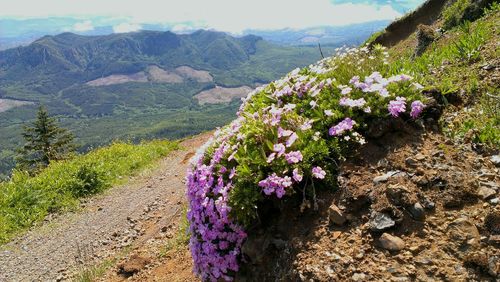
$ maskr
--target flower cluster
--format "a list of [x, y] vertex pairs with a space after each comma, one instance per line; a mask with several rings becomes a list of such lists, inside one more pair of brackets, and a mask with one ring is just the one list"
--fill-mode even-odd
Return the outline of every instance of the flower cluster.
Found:
[[304, 191], [316, 183], [320, 184], [333, 179], [334, 163], [330, 159], [347, 157], [349, 151], [366, 143], [363, 134], [368, 119], [379, 118], [397, 118], [407, 111], [407, 102], [411, 107], [409, 115], [417, 119], [425, 109], [424, 98], [420, 93], [421, 86], [410, 75], [391, 72], [387, 64], [388, 54], [381, 46], [372, 51], [365, 48], [340, 48], [338, 55], [321, 60], [318, 64], [302, 69], [296, 69], [282, 79], [257, 89], [245, 98], [237, 114], [238, 118], [229, 125], [215, 133], [214, 137], [197, 155], [187, 177], [187, 194], [189, 201], [188, 216], [191, 236], [190, 245], [196, 272], [205, 280], [232, 280], [242, 258], [241, 249], [246, 237], [245, 225], [255, 217], [258, 202], [271, 198], [280, 199], [297, 191]]

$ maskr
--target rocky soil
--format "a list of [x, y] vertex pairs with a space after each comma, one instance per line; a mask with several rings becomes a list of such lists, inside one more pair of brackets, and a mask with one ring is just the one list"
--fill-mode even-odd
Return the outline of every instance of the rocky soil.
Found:
[[405, 128], [369, 142], [357, 155], [340, 165], [339, 186], [332, 191], [322, 191], [317, 194], [318, 211], [310, 208], [300, 213], [301, 195], [295, 198], [282, 212], [278, 220], [266, 223], [255, 229], [243, 249], [248, 261], [238, 280], [293, 281], [498, 281], [500, 277], [500, 176], [499, 172], [500, 160], [498, 155], [481, 155], [472, 149], [471, 144], [455, 144], [438, 133]]
[[[189, 158], [194, 154], [195, 149], [205, 142], [210, 135], [206, 134], [181, 142], [183, 149], [173, 152], [160, 163], [158, 168], [131, 179], [128, 184], [111, 189], [104, 194], [87, 200], [82, 205], [82, 211], [49, 218], [40, 226], [34, 228], [24, 235], [1, 247], [0, 252], [0, 281], [60, 281], [78, 278], [82, 273], [95, 271], [99, 266], [108, 263], [110, 269], [106, 279], [116, 281], [148, 271], [169, 258], [168, 256], [158, 257], [161, 251], [176, 232], [176, 227], [185, 207], [185, 194], [184, 177]], [[186, 281], [195, 279], [191, 273], [191, 260], [183, 259], [174, 265], [178, 280], [186, 276]], [[166, 280], [168, 267], [164, 267], [161, 277]], [[149, 271], [150, 281], [154, 279], [154, 273]]]

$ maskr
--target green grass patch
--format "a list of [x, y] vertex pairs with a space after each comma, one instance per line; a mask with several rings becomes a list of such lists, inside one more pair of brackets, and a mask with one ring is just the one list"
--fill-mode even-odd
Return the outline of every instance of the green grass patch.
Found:
[[442, 13], [442, 17], [444, 22], [443, 24], [443, 28], [446, 29], [450, 29], [458, 25], [462, 19], [464, 13], [467, 7], [471, 4], [470, 0], [457, 0], [451, 5], [445, 9]]
[[124, 180], [129, 176], [152, 164], [156, 160], [166, 155], [171, 151], [178, 148], [178, 143], [169, 141], [152, 141], [136, 145], [128, 143], [118, 142], [76, 157], [70, 160], [52, 163], [37, 176], [31, 177], [24, 171], [14, 171], [11, 179], [7, 182], [0, 183], [0, 243], [4, 243], [18, 232], [31, 226], [35, 223], [43, 220], [48, 213], [57, 212], [76, 207], [79, 198], [101, 192]]

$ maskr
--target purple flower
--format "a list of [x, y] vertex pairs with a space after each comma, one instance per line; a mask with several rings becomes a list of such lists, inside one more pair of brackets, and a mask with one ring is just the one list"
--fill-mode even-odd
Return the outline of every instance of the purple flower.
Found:
[[291, 147], [298, 138], [298, 136], [294, 131], [290, 136], [286, 143], [286, 147]]
[[389, 93], [387, 89], [385, 88], [383, 88], [378, 91], [378, 92], [381, 97], [385, 97], [384, 98], [389, 96]]
[[350, 93], [352, 90], [352, 88], [350, 87], [346, 87], [342, 89], [341, 92], [342, 95], [346, 95]]
[[278, 136], [279, 138], [283, 137], [287, 137], [291, 135], [292, 135], [293, 131], [289, 130], [284, 130], [283, 128], [279, 127], [278, 130]]
[[366, 103], [366, 102], [364, 98], [361, 98], [354, 100], [350, 98], [348, 98], [344, 97], [340, 99], [339, 104], [342, 106], [347, 106], [352, 108], [357, 107], [363, 107]]
[[333, 114], [332, 110], [324, 110], [324, 114], [327, 116], [333, 116]]
[[326, 175], [326, 173], [321, 167], [317, 166], [318, 167], [313, 167], [312, 170], [313, 177], [320, 179], [324, 179]]
[[232, 179], [236, 174], [236, 168], [233, 167], [230, 172], [229, 177], [229, 179]]
[[285, 155], [285, 159], [287, 160], [288, 164], [292, 164], [297, 163], [301, 161], [302, 161], [303, 157], [300, 151], [293, 151]]
[[404, 112], [406, 109], [406, 99], [403, 97], [397, 97], [396, 100], [390, 101], [388, 106], [388, 110], [393, 117], [398, 117], [400, 113]]
[[349, 82], [352, 84], [354, 84], [358, 82], [359, 82], [360, 78], [359, 76], [353, 76]]
[[293, 171], [293, 179], [297, 182], [301, 182], [303, 178], [303, 175], [299, 173], [299, 171], [296, 167]]
[[275, 158], [276, 157], [276, 153], [271, 153], [267, 158], [267, 163], [271, 163]]
[[307, 120], [305, 123], [300, 126], [300, 129], [304, 131], [307, 130], [308, 130], [312, 128], [312, 125], [313, 121], [311, 120]]
[[259, 181], [258, 185], [263, 188], [263, 190], [264, 194], [269, 195], [273, 193], [275, 193], [278, 198], [281, 198], [285, 193], [285, 188], [289, 187], [293, 184], [292, 180], [289, 176], [281, 177], [277, 176], [275, 172], [273, 174], [267, 177], [266, 179]]
[[332, 136], [337, 136], [341, 135], [346, 131], [347, 131], [351, 130], [356, 123], [355, 121], [349, 118], [345, 118], [344, 120], [329, 129], [329, 134]]
[[420, 115], [423, 110], [425, 106], [421, 101], [417, 100], [413, 102], [412, 101], [411, 108], [410, 116], [415, 119], [416, 118]]
[[285, 147], [286, 146], [281, 143], [277, 144], [276, 143], [273, 147], [273, 151], [276, 152], [278, 157], [284, 154], [286, 149]]

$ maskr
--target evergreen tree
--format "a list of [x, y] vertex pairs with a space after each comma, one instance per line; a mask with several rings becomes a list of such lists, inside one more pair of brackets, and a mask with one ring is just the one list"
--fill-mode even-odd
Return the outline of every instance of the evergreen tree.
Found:
[[73, 134], [65, 129], [60, 127], [56, 122], [55, 118], [49, 117], [47, 110], [41, 105], [37, 114], [37, 120], [30, 126], [24, 126], [23, 138], [25, 139], [25, 143], [18, 151], [18, 155], [16, 159], [18, 168], [34, 173], [48, 166], [53, 161], [66, 159], [75, 152], [76, 147]]

